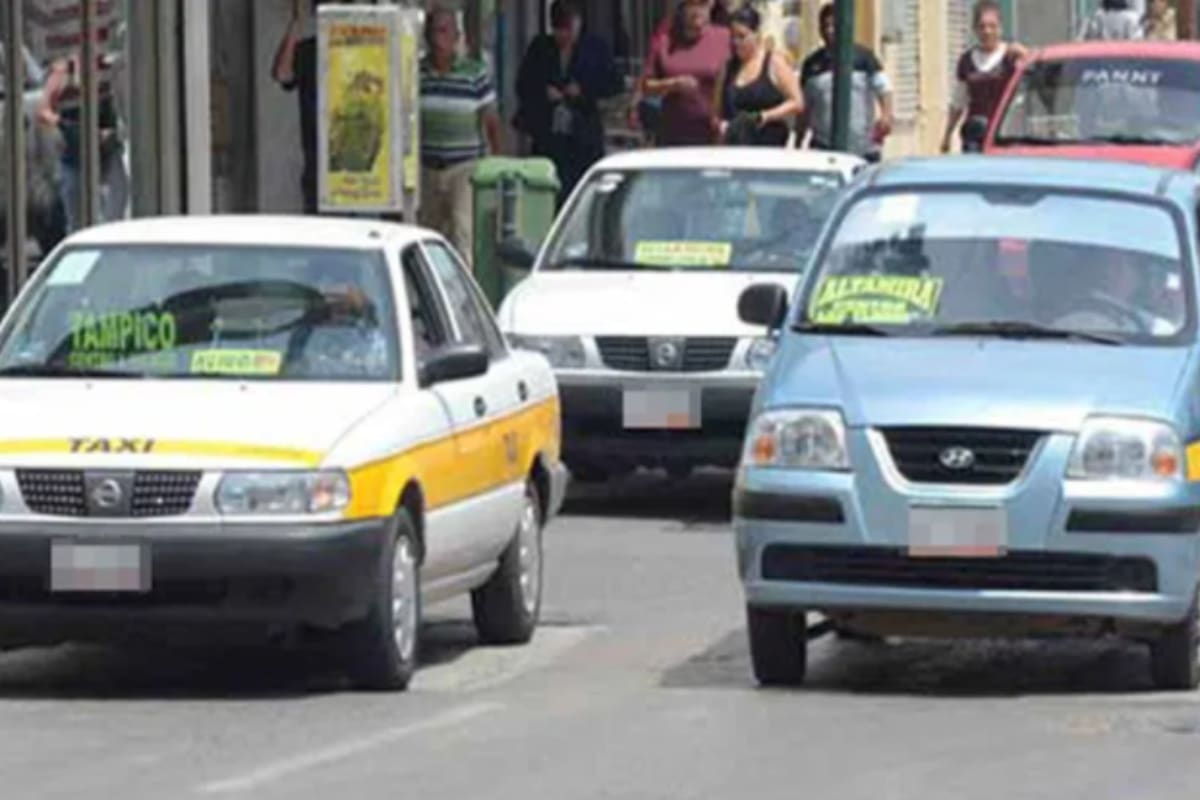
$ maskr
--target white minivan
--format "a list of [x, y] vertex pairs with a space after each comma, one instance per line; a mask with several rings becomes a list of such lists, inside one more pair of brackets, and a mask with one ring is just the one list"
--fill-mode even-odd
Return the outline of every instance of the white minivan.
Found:
[[596, 164], [572, 194], [537, 256], [510, 243], [500, 253], [507, 262], [532, 267], [532, 273], [505, 298], [497, 317], [512, 346], [543, 352], [555, 370], [562, 402], [564, 460], [578, 480], [595, 481], [643, 467], [665, 468], [673, 477], [685, 477], [695, 466], [736, 466], [753, 394], [775, 344], [736, 316], [737, 298], [750, 284], [774, 280], [790, 290], [808, 261], [816, 239], [838, 195], [865, 162], [846, 154], [795, 150], [723, 147], [644, 150], [615, 155]]

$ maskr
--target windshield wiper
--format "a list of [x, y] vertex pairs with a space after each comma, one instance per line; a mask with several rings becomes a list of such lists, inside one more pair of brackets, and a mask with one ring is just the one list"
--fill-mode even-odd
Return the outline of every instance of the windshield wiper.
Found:
[[860, 323], [847, 323], [843, 324], [829, 323], [822, 323], [809, 320], [804, 320], [793, 325], [792, 330], [796, 332], [835, 335], [888, 337], [893, 335], [883, 328], [876, 326]]
[[995, 140], [997, 145], [1016, 144], [1043, 145], [1056, 145], [1070, 143], [1076, 140], [1067, 139], [1060, 137], [1054, 137], [1030, 135], [1007, 135], [1005, 136], [997, 136]]
[[1142, 134], [1108, 134], [1110, 135], [1094, 136], [1080, 141], [1084, 143], [1103, 143], [1137, 145], [1162, 145], [1166, 146], [1182, 144], [1180, 142], [1160, 136], [1149, 136]]
[[994, 335], [1002, 337], [1073, 340], [1116, 346], [1122, 345], [1123, 341], [1117, 337], [1094, 333], [1053, 328], [1029, 322], [1016, 320], [1000, 320], [996, 321], [964, 322], [937, 328], [930, 332], [933, 336], [944, 336]]
[[126, 371], [99, 369], [68, 369], [42, 364], [18, 364], [0, 368], [0, 377], [35, 377], [58, 378], [91, 378], [114, 379], [142, 378], [146, 377], [143, 373]]
[[553, 262], [548, 268], [553, 269], [560, 269], [574, 267], [578, 267], [620, 270], [634, 270], [649, 266], [635, 262], [618, 259], [611, 259], [596, 257], [572, 257]]

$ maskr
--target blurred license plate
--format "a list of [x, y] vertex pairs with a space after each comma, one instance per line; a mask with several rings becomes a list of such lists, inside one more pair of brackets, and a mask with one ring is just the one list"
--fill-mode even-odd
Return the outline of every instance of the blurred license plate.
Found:
[[51, 592], [147, 592], [150, 588], [150, 564], [146, 548], [140, 545], [82, 544], [56, 542], [51, 547]]
[[623, 424], [626, 429], [696, 429], [701, 427], [701, 413], [700, 392], [688, 389], [626, 389], [623, 396]]
[[995, 558], [1002, 557], [1008, 548], [1008, 517], [1003, 508], [953, 508], [911, 507], [909, 513], [909, 556], [921, 558], [952, 557]]

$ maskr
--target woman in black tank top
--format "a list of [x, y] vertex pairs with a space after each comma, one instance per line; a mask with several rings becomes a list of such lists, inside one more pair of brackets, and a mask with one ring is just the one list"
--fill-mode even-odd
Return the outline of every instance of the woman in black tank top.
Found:
[[757, 11], [747, 4], [732, 15], [731, 32], [735, 52], [718, 84], [718, 98], [713, 107], [719, 109], [721, 140], [727, 145], [786, 146], [792, 127], [792, 121], [804, 110], [798, 76], [785, 57], [765, 46], [759, 35], [761, 20]]

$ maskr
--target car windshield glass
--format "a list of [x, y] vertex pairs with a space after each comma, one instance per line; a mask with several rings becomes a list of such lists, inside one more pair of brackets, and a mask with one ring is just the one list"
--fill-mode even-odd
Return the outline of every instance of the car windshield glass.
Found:
[[1110, 142], [1120, 143], [1185, 144], [1200, 140], [1200, 63], [1185, 60], [1122, 58], [1100, 58], [1037, 62], [1029, 66], [1004, 113], [995, 140], [1000, 144], [1028, 141], [1052, 143]]
[[82, 374], [148, 377], [232, 377], [265, 380], [393, 380], [400, 369], [389, 280], [381, 254], [349, 250], [251, 247], [111, 246], [70, 248], [41, 269], [0, 339], [0, 373], [49, 376]]
[[1162, 343], [1178, 341], [1192, 323], [1191, 276], [1182, 256], [1176, 218], [1159, 204], [1059, 191], [965, 188], [892, 192], [868, 194], [851, 206], [836, 225], [828, 250], [807, 289], [801, 323], [836, 330], [838, 326], [887, 326], [893, 333], [919, 335], [931, 333], [1049, 338], [1075, 333], [1094, 341]]
[[819, 233], [844, 182], [839, 173], [823, 171], [662, 169], [641, 171], [609, 171], [593, 177], [567, 212], [565, 224], [548, 250], [547, 269], [670, 269], [799, 272], [806, 264]]

